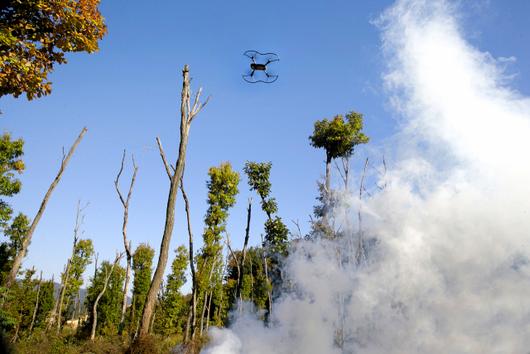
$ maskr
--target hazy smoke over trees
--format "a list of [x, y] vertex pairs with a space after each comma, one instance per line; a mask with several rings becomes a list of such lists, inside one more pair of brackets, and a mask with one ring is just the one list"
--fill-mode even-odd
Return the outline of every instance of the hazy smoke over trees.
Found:
[[[286, 270], [295, 289], [274, 306], [275, 323], [268, 329], [251, 315], [237, 319], [231, 330], [212, 330], [212, 344], [205, 353], [522, 353], [530, 347], [530, 247], [530, 167], [527, 154], [530, 150], [530, 100], [509, 88], [501, 67], [489, 53], [481, 52], [465, 41], [457, 20], [457, 9], [445, 1], [421, 0], [400, 0], [377, 21], [382, 33], [382, 46], [388, 61], [388, 70], [384, 78], [395, 108], [403, 117], [403, 126], [395, 141], [393, 158], [385, 177], [386, 187], [363, 200], [365, 235], [375, 240], [368, 252], [367, 261], [359, 266], [352, 262], [338, 261], [337, 250], [346, 250], [346, 240], [301, 242], [289, 257]], [[335, 210], [336, 217], [354, 220], [359, 202], [354, 195], [344, 193], [341, 210]], [[350, 237], [356, 237], [356, 225], [345, 220], [344, 225], [351, 225]]]

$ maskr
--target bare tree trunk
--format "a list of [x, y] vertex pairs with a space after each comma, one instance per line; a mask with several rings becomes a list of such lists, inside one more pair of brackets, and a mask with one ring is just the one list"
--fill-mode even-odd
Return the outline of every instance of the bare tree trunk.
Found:
[[26, 254], [34, 232], [43, 214], [53, 191], [59, 182], [72, 156], [87, 130], [86, 126], [81, 132], [65, 157], [63, 152], [63, 155], [62, 161], [58, 173], [46, 193], [25, 237], [24, 237], [20, 251], [16, 255], [10, 272], [7, 279], [6, 284], [7, 288], [11, 286], [15, 280], [22, 262], [22, 261]]
[[186, 332], [186, 341], [193, 339], [195, 335], [196, 319], [197, 283], [196, 278], [196, 274], [194, 262], [194, 254], [193, 235], [191, 227], [191, 221], [189, 201], [187, 195], [185, 191], [182, 177], [180, 187], [183, 197], [185, 204], [185, 208], [187, 221], [187, 225], [189, 240], [189, 260], [190, 270], [192, 278], [192, 299], [190, 315], [191, 316], [188, 320], [188, 324]]
[[183, 70], [183, 84], [181, 98], [181, 114], [179, 151], [177, 161], [174, 170], [166, 161], [165, 164], [166, 171], [170, 177], [170, 187], [168, 197], [164, 230], [162, 238], [157, 266], [148, 292], [143, 310], [139, 333], [140, 337], [148, 335], [150, 322], [153, 313], [157, 295], [164, 273], [167, 262], [170, 243], [174, 225], [175, 217], [175, 206], [177, 193], [184, 169], [187, 145], [190, 127], [193, 120], [203, 107], [207, 104], [208, 100], [202, 104], [199, 103], [200, 95], [202, 90], [200, 88], [195, 96], [193, 105], [191, 105], [191, 99], [189, 70], [186, 64]]
[[38, 310], [39, 300], [41, 287], [42, 281], [42, 270], [40, 273], [39, 281], [37, 289], [37, 292], [35, 305], [32, 316], [32, 320], [29, 329], [29, 333], [31, 333], [33, 329], [36, 318], [36, 317]]
[[239, 263], [238, 266], [238, 281], [237, 286], [236, 297], [240, 302], [242, 301], [241, 292], [242, 285], [244, 276], [244, 268], [246, 257], [246, 249], [248, 244], [250, 233], [251, 210], [252, 206], [252, 199], [250, 198], [248, 202], [247, 213], [247, 222], [246, 226], [244, 243], [243, 247], [242, 254], [241, 270], [239, 270]]
[[93, 341], [95, 340], [95, 336], [97, 324], [97, 307], [100, 300], [106, 291], [110, 278], [113, 272], [115, 267], [121, 258], [123, 254], [117, 254], [109, 272], [105, 269], [104, 287], [98, 295], [94, 303], [93, 308], [93, 320], [91, 329], [91, 333], [90, 340]]
[[126, 255], [127, 266], [122, 302], [122, 308], [118, 332], [121, 334], [123, 330], [126, 310], [127, 306], [127, 295], [129, 286], [131, 271], [131, 260], [132, 262], [131, 243], [127, 241], [127, 230], [129, 209], [129, 205], [138, 169], [133, 156], [132, 155], [133, 173], [130, 184], [128, 193], [126, 198], [124, 198], [119, 189], [119, 179], [123, 171], [126, 152], [124, 149], [120, 169], [114, 182], [116, 191], [124, 210], [123, 217], [122, 231], [124, 247]]

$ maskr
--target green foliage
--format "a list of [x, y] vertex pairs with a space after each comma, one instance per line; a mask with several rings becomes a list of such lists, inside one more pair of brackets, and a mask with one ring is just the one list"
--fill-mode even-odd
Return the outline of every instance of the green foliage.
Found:
[[[241, 297], [243, 300], [253, 302], [257, 310], [265, 310], [267, 306], [268, 292], [272, 289], [265, 275], [263, 260], [263, 248], [259, 247], [252, 247], [246, 250], [245, 262], [242, 266], [243, 280], [242, 279]], [[227, 272], [225, 285], [226, 297], [230, 299], [234, 298], [236, 293], [238, 272], [236, 263], [234, 258], [230, 257], [227, 267]], [[242, 251], [234, 251], [238, 260], [242, 260]]]
[[0, 243], [0, 283], [4, 283], [11, 269], [15, 256], [22, 250], [22, 243], [29, 229], [29, 219], [24, 214], [20, 213], [13, 220], [10, 226], [4, 230], [4, 234], [7, 238], [7, 241]]
[[133, 287], [133, 295], [130, 316], [130, 327], [132, 332], [136, 331], [138, 322], [141, 317], [147, 294], [150, 286], [152, 273], [152, 266], [154, 254], [154, 250], [149, 245], [142, 243], [137, 248], [133, 255], [133, 261], [132, 268], [134, 276]]
[[49, 94], [51, 90], [51, 83], [47, 77], [54, 67], [54, 63], [61, 64], [66, 63], [65, 52], [86, 52], [91, 53], [98, 50], [98, 41], [103, 38], [106, 31], [104, 20], [98, 9], [100, 0], [26, 0], [22, 1], [14, 0], [7, 0], [0, 8], [0, 96], [12, 94], [15, 98], [25, 92], [29, 100]]
[[53, 291], [53, 282], [42, 282], [40, 292], [38, 290], [39, 280], [34, 279], [35, 269], [24, 271], [24, 276], [22, 280], [14, 283], [9, 289], [1, 287], [3, 303], [0, 313], [0, 329], [9, 333], [11, 337], [15, 337], [19, 338], [29, 334], [29, 330], [37, 301], [37, 294], [39, 294], [39, 298], [35, 321], [33, 328], [41, 328], [45, 326], [46, 319], [50, 311], [54, 304]]
[[264, 245], [269, 251], [271, 255], [278, 256], [287, 256], [288, 238], [289, 231], [283, 222], [280, 217], [276, 216], [275, 218], [267, 220], [264, 225], [265, 231], [265, 236]]
[[[108, 336], [116, 335], [121, 316], [121, 311], [123, 288], [125, 277], [125, 269], [116, 264], [111, 275], [105, 292], [99, 301], [97, 310], [98, 318], [96, 329], [96, 333]], [[95, 274], [87, 291], [87, 296], [85, 300], [86, 307], [88, 310], [88, 319], [85, 325], [85, 331], [89, 333], [93, 322], [93, 307], [96, 299], [104, 287], [105, 278], [112, 267], [112, 263], [107, 261], [103, 261]]]
[[[88, 239], [81, 239], [75, 244], [73, 255], [70, 261], [69, 277], [65, 294], [65, 303], [63, 308], [66, 313], [71, 312], [74, 305], [74, 302], [79, 290], [83, 284], [83, 275], [87, 267], [92, 261], [92, 257], [94, 253], [92, 240]], [[63, 272], [62, 276], [63, 284], [65, 275]]]
[[23, 155], [23, 147], [24, 143], [22, 139], [12, 140], [10, 134], [5, 133], [0, 137], [0, 230], [4, 229], [7, 225], [11, 217], [12, 210], [8, 203], [1, 198], [3, 196], [11, 197], [19, 192], [21, 188], [21, 181], [15, 177], [15, 174], [21, 174], [25, 168], [23, 161], [19, 158]]
[[171, 265], [171, 273], [168, 274], [165, 288], [160, 300], [155, 321], [155, 331], [163, 335], [178, 334], [182, 334], [186, 324], [189, 307], [186, 297], [179, 291], [186, 281], [185, 273], [188, 265], [188, 252], [187, 248], [183, 246], [179, 246], [176, 251], [176, 256]]
[[204, 235], [205, 239], [205, 243], [209, 243], [216, 242], [220, 236], [225, 230], [226, 222], [228, 215], [228, 209], [235, 204], [235, 196], [238, 194], [239, 174], [232, 170], [230, 163], [223, 163], [218, 167], [211, 167], [208, 173], [210, 178], [207, 183], [208, 193], [208, 203], [209, 207], [205, 216], [206, 229]]
[[55, 304], [55, 286], [53, 280], [47, 281], [42, 281], [41, 286], [39, 297], [39, 301], [38, 310], [35, 321], [34, 328], [39, 328], [44, 329], [46, 326], [46, 321]]
[[275, 257], [287, 255], [288, 237], [289, 231], [279, 216], [273, 216], [279, 210], [275, 199], [270, 196], [271, 188], [271, 184], [269, 180], [272, 164], [269, 162], [264, 163], [248, 162], [245, 165], [244, 170], [248, 178], [248, 182], [250, 189], [256, 191], [260, 197], [262, 210], [267, 214], [268, 218], [264, 225], [265, 231], [265, 236], [264, 245], [270, 254]]
[[348, 156], [352, 154], [355, 146], [361, 144], [367, 143], [370, 139], [362, 132], [363, 124], [363, 115], [352, 111], [346, 115], [346, 120], [343, 115], [337, 115], [331, 120], [325, 119], [315, 122], [313, 135], [309, 137], [312, 146], [318, 148], [325, 148], [328, 162], [335, 158]]
[[271, 188], [271, 184], [269, 180], [272, 164], [271, 162], [261, 163], [247, 161], [244, 167], [244, 171], [248, 178], [248, 182], [250, 189], [256, 191], [260, 196], [263, 200], [269, 196]]

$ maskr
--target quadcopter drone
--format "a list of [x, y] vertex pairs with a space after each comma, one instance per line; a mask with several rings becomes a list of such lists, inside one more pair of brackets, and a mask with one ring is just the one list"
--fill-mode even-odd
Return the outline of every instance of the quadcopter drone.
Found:
[[260, 82], [265, 83], [272, 83], [277, 80], [278, 76], [270, 72], [267, 67], [271, 63], [279, 61], [278, 55], [274, 53], [261, 53], [257, 51], [253, 50], [248, 50], [242, 54], [247, 57], [251, 60], [250, 67], [250, 71], [246, 74], [242, 76], [244, 81], [251, 83], [256, 83]]

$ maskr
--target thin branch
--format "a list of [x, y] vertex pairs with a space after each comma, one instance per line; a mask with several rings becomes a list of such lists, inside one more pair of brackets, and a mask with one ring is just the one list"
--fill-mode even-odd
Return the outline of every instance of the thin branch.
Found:
[[161, 157], [167, 174], [169, 179], [171, 180], [172, 178], [173, 172], [172, 174], [171, 169], [169, 164], [167, 161], [166, 156], [164, 151], [159, 137], [156, 137], [156, 139]]
[[115, 188], [121, 202], [124, 207], [126, 206], [126, 203], [120, 191], [119, 186], [119, 179], [123, 171], [124, 167], [124, 162], [126, 154], [126, 150], [124, 148], [121, 162], [120, 169], [118, 173], [114, 182]]

